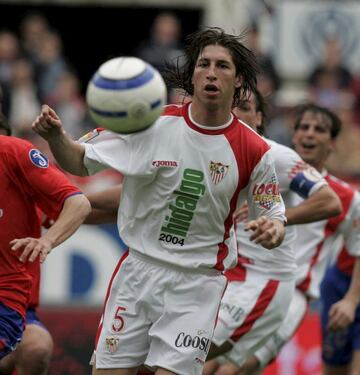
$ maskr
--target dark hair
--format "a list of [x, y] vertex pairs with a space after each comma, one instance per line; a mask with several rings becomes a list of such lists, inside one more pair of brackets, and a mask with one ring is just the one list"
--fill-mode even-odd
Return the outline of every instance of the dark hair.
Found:
[[5, 116], [1, 111], [0, 113], [0, 129], [1, 129], [5, 130], [7, 135], [10, 136], [11, 134], [11, 128]]
[[257, 127], [257, 131], [260, 135], [264, 135], [265, 131], [265, 127], [267, 118], [267, 106], [264, 98], [257, 88], [253, 91], [255, 102], [255, 104], [256, 112], [260, 112], [262, 114], [262, 118], [261, 125]]
[[[264, 135], [265, 131], [265, 127], [267, 116], [267, 105], [265, 100], [263, 96], [256, 87], [252, 92], [254, 99], [256, 112], [260, 112], [262, 115], [262, 119], [261, 124], [257, 127], [256, 131], [261, 135]], [[243, 99], [240, 99], [235, 107], [241, 107], [243, 103], [245, 104], [249, 100], [245, 98], [241, 98]], [[251, 93], [250, 95], [247, 95], [250, 97]]]
[[331, 139], [335, 139], [338, 135], [341, 130], [342, 123], [339, 117], [335, 113], [331, 111], [327, 108], [311, 103], [305, 104], [299, 107], [297, 111], [297, 114], [295, 122], [295, 130], [299, 129], [300, 122], [302, 118], [306, 112], [310, 112], [314, 114], [320, 114], [326, 118], [330, 121], [330, 129]]
[[185, 53], [185, 64], [180, 64], [178, 58], [178, 63], [173, 68], [169, 67], [164, 74], [165, 79], [170, 87], [175, 87], [183, 89], [188, 95], [192, 96], [194, 92], [192, 81], [193, 74], [197, 60], [202, 50], [209, 45], [219, 45], [229, 50], [236, 68], [236, 75], [241, 74], [243, 79], [242, 85], [235, 90], [233, 105], [236, 105], [238, 101], [245, 97], [248, 97], [249, 93], [256, 89], [257, 80], [256, 77], [260, 70], [254, 54], [240, 42], [244, 38], [244, 34], [238, 36], [227, 34], [220, 28], [215, 27], [201, 30], [191, 34], [186, 38]]

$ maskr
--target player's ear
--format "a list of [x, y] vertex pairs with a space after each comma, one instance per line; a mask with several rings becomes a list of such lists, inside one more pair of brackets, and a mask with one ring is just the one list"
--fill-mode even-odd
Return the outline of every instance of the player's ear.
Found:
[[240, 74], [236, 77], [235, 82], [235, 88], [237, 88], [241, 87], [241, 86], [243, 82], [243, 76]]
[[335, 140], [331, 140], [329, 146], [329, 154], [330, 154], [335, 151]]

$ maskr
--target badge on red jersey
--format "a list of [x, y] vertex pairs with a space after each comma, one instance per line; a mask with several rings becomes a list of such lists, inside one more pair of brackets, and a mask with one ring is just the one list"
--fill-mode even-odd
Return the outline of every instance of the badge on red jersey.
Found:
[[36, 166], [40, 168], [48, 168], [49, 164], [49, 162], [46, 156], [38, 150], [36, 149], [31, 149], [29, 152], [29, 157], [31, 162]]

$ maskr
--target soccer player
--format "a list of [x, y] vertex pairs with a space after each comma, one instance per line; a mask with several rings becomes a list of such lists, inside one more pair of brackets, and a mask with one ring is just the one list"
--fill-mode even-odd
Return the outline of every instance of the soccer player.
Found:
[[[53, 110], [45, 105], [32, 128], [47, 140], [59, 164], [70, 173], [81, 175], [92, 174], [106, 168], [114, 168], [125, 176], [122, 190], [118, 224], [120, 236], [129, 247], [129, 252], [122, 257], [111, 278], [102, 319], [99, 327], [92, 374], [134, 375], [143, 363], [155, 369], [157, 375], [173, 374], [186, 375], [201, 375], [213, 332], [221, 298], [227, 283], [222, 271], [235, 264], [237, 257], [235, 239], [232, 230], [233, 214], [240, 201], [248, 200], [251, 219], [247, 225], [251, 240], [268, 249], [278, 246], [284, 238], [284, 206], [278, 191], [278, 183], [268, 145], [257, 134], [237, 120], [231, 112], [232, 105], [242, 94], [255, 87], [257, 64], [253, 54], [241, 44], [238, 37], [224, 33], [221, 29], [211, 28], [194, 33], [187, 39], [186, 64], [179, 66], [171, 73], [167, 82], [176, 82], [194, 99], [183, 106], [171, 105], [165, 108], [163, 115], [148, 130], [124, 136], [107, 131], [95, 131], [93, 138], [84, 143], [73, 142], [63, 130], [61, 121]], [[262, 184], [268, 186], [266, 205], [262, 195], [253, 194], [253, 190]]]
[[[296, 280], [297, 287], [289, 308], [288, 313], [282, 325], [274, 335], [253, 356], [249, 357], [240, 370], [237, 367], [236, 357], [232, 358], [233, 364], [224, 366], [220, 375], [249, 374], [257, 373], [275, 358], [285, 344], [293, 336], [304, 317], [310, 300], [318, 298], [320, 293], [319, 286], [330, 259], [342, 244], [344, 239], [347, 251], [351, 254], [358, 255], [360, 246], [359, 237], [359, 231], [356, 225], [359, 219], [359, 207], [358, 194], [345, 183], [328, 174], [325, 168], [325, 163], [334, 146], [334, 142], [341, 128], [341, 123], [338, 117], [328, 109], [315, 105], [309, 104], [300, 108], [295, 125], [295, 132], [293, 138], [295, 149], [305, 161], [316, 168], [322, 174], [343, 203], [343, 210], [341, 214], [332, 218], [314, 223], [298, 226], [298, 236], [302, 240], [298, 244], [296, 254], [298, 269]], [[357, 267], [354, 282], [342, 301], [331, 309], [329, 315], [324, 311], [322, 326], [326, 332], [324, 338], [324, 349], [325, 372], [331, 374], [346, 374], [346, 365], [350, 360], [351, 356], [347, 350], [353, 351], [347, 344], [353, 339], [351, 335], [332, 335], [331, 330], [345, 326], [352, 320], [359, 296], [359, 291], [357, 283]], [[327, 287], [326, 292], [330, 297], [326, 300], [327, 308], [339, 298]], [[337, 351], [340, 337], [343, 343], [348, 340], [346, 346]], [[346, 253], [342, 250], [340, 259], [349, 260]], [[345, 367], [335, 368], [334, 364], [341, 364]], [[330, 345], [335, 336], [337, 344]]]
[[[270, 252], [264, 252], [255, 244], [249, 241], [244, 230], [244, 223], [239, 220], [236, 224], [236, 229], [239, 258], [238, 265], [233, 269], [226, 272], [229, 284], [222, 300], [218, 321], [212, 341], [217, 347], [214, 351], [210, 350], [209, 359], [225, 352], [231, 358], [236, 358], [237, 363], [241, 365], [246, 359], [251, 354], [269, 338], [281, 324], [285, 316], [293, 294], [295, 280], [294, 276], [296, 268], [295, 255], [296, 227], [292, 225], [288, 225], [286, 236], [282, 244]], [[304, 162], [296, 152], [289, 148], [272, 141], [266, 140], [270, 146], [280, 184], [280, 191], [285, 202], [288, 224], [300, 224], [322, 219], [339, 214], [341, 210], [340, 200], [319, 173], [315, 169]], [[233, 110], [238, 117], [245, 120], [256, 131], [263, 129], [265, 112], [263, 99], [258, 91], [254, 90], [248, 100], [241, 101]], [[219, 361], [210, 361], [206, 364], [204, 374], [211, 374], [219, 367]], [[302, 197], [303, 203], [297, 204], [298, 197]], [[242, 211], [238, 218], [243, 217]], [[260, 195], [261, 186], [258, 190]]]
[[[40, 375], [46, 374], [52, 352], [52, 338], [40, 321], [36, 314], [38, 299], [40, 276], [40, 263], [52, 249], [69, 237], [81, 224], [90, 210], [89, 202], [76, 187], [70, 184], [60, 171], [48, 163], [46, 156], [42, 154], [29, 142], [10, 136], [11, 130], [4, 116], [0, 112], [0, 168], [1, 182], [0, 193], [0, 223], [1, 227], [0, 246], [0, 374], [11, 374], [15, 368], [18, 374]], [[54, 226], [41, 236], [41, 220], [38, 214], [38, 207], [55, 220]], [[27, 327], [23, 333], [24, 323]]]

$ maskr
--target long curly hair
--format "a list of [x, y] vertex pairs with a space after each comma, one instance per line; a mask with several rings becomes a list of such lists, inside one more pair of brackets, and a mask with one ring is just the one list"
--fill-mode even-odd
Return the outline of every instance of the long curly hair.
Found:
[[[246, 98], [256, 89], [257, 81], [257, 75], [260, 71], [255, 55], [247, 48], [242, 44], [245, 34], [233, 35], [225, 33], [223, 29], [216, 27], [211, 27], [190, 34], [186, 39], [185, 52], [185, 56], [179, 57], [176, 63], [171, 66], [169, 65], [164, 73], [164, 77], [169, 87], [179, 88], [185, 91], [187, 95], [192, 96], [194, 92], [194, 88], [192, 82], [192, 78], [198, 57], [205, 47], [209, 45], [219, 45], [229, 50], [236, 68], [236, 75], [241, 74], [243, 81], [240, 87], [235, 89], [233, 106], [236, 106], [239, 100]], [[180, 60], [185, 60], [184, 64], [180, 64]]]

